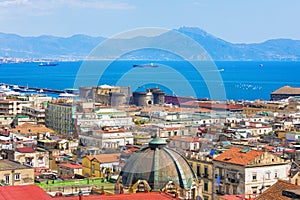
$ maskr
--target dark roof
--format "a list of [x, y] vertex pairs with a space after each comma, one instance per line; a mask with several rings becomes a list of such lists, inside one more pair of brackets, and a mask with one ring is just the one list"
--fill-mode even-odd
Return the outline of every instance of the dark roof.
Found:
[[40, 187], [32, 185], [25, 185], [23, 186], [4, 186], [0, 187], [0, 199], [3, 200], [30, 200], [53, 200], [47, 193], [43, 191]]
[[196, 175], [186, 159], [180, 154], [176, 151], [167, 147], [160, 139], [157, 138], [151, 141], [155, 144], [150, 143], [149, 146], [142, 149], [132, 154], [127, 161], [121, 172], [122, 179], [122, 183], [125, 187], [129, 187], [136, 183], [139, 180], [146, 180], [153, 191], [158, 191], [162, 189], [169, 181], [173, 181], [177, 185], [183, 189], [190, 189], [193, 181], [197, 179]]
[[275, 200], [273, 199], [280, 200], [290, 200], [291, 198], [283, 196], [282, 194], [283, 190], [287, 190], [300, 189], [300, 186], [289, 183], [285, 181], [279, 180], [268, 189], [261, 194], [261, 195], [254, 199], [257, 200]]
[[10, 170], [23, 169], [30, 169], [31, 167], [23, 165], [19, 163], [14, 161], [4, 160], [0, 160], [0, 171]]

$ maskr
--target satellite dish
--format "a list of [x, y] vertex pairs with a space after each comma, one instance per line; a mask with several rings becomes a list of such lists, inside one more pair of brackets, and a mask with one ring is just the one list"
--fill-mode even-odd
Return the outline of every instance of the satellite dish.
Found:
[[202, 200], [202, 199], [198, 194], [196, 197], [196, 200]]

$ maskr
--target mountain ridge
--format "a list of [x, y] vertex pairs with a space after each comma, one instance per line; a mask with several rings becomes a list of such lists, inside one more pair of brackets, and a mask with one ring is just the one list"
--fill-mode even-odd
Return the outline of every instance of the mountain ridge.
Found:
[[[213, 60], [226, 61], [254, 61], [258, 60], [263, 61], [300, 61], [300, 40], [295, 40], [287, 38], [270, 39], [260, 43], [231, 43], [215, 36], [197, 27], [181, 27], [178, 29], [173, 29], [191, 38], [205, 49]], [[61, 37], [49, 35], [33, 36], [21, 36], [16, 34], [0, 32], [0, 57], [35, 58], [41, 58], [60, 59], [64, 58], [83, 59], [87, 57], [95, 47], [105, 40], [106, 38], [100, 36], [96, 37], [83, 34], [77, 34], [67, 37]], [[163, 42], [167, 45], [171, 45], [172, 38], [165, 39], [166, 35], [158, 35], [160, 36], [148, 37], [139, 37], [128, 39], [116, 39], [113, 47], [110, 47], [109, 51], [116, 51], [125, 44], [138, 42], [147, 45], [157, 42]], [[132, 59], [145, 59], [154, 57], [157, 59], [173, 59], [172, 55], [166, 53], [161, 51], [146, 49], [129, 55], [125, 58]], [[198, 55], [193, 55], [192, 51], [189, 59], [195, 58]], [[173, 35], [167, 35], [171, 37]]]

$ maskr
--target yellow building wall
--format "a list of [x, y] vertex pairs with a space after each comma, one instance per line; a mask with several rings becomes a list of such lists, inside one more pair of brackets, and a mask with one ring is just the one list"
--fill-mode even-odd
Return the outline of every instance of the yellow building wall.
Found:
[[[202, 186], [202, 193], [205, 200], [212, 200], [213, 198], [213, 190], [212, 192], [213, 184], [213, 169], [212, 164], [213, 163], [202, 160], [194, 159], [188, 159], [188, 163], [189, 162], [198, 178], [198, 179]], [[197, 166], [200, 166], [200, 174], [197, 175]], [[207, 172], [208, 176], [204, 176], [205, 171], [205, 167], [207, 167]], [[207, 189], [205, 192], [205, 187], [204, 186], [206, 182], [207, 184]]]
[[[34, 170], [33, 168], [30, 168], [26, 169], [22, 169], [14, 170], [14, 174], [12, 170], [8, 170], [0, 171], [0, 180], [5, 180], [5, 176], [8, 175], [9, 175], [9, 185], [19, 185], [34, 184]], [[13, 180], [15, 174], [20, 174], [19, 179], [20, 180]]]
[[91, 163], [93, 166], [94, 164], [94, 173], [92, 174], [94, 178], [95, 177], [101, 177], [100, 164], [98, 160], [97, 159], [93, 159]]
[[82, 160], [82, 172], [83, 176], [90, 177], [92, 176], [91, 167], [91, 160], [89, 158], [85, 157], [83, 157]]
[[[102, 178], [103, 176], [101, 171], [100, 170], [100, 164], [98, 160], [94, 158], [90, 160], [89, 158], [85, 157], [82, 160], [82, 173], [84, 176], [91, 177], [100, 177]], [[91, 169], [95, 168], [94, 169], [94, 170]]]

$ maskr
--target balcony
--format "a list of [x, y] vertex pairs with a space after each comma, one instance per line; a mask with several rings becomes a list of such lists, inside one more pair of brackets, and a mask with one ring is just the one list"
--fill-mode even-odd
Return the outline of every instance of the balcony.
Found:
[[231, 183], [239, 183], [239, 179], [232, 178], [228, 178], [228, 181]]
[[205, 178], [209, 178], [209, 174], [202, 174], [202, 177]]
[[216, 194], [219, 195], [225, 195], [225, 192], [224, 191], [216, 190]]

